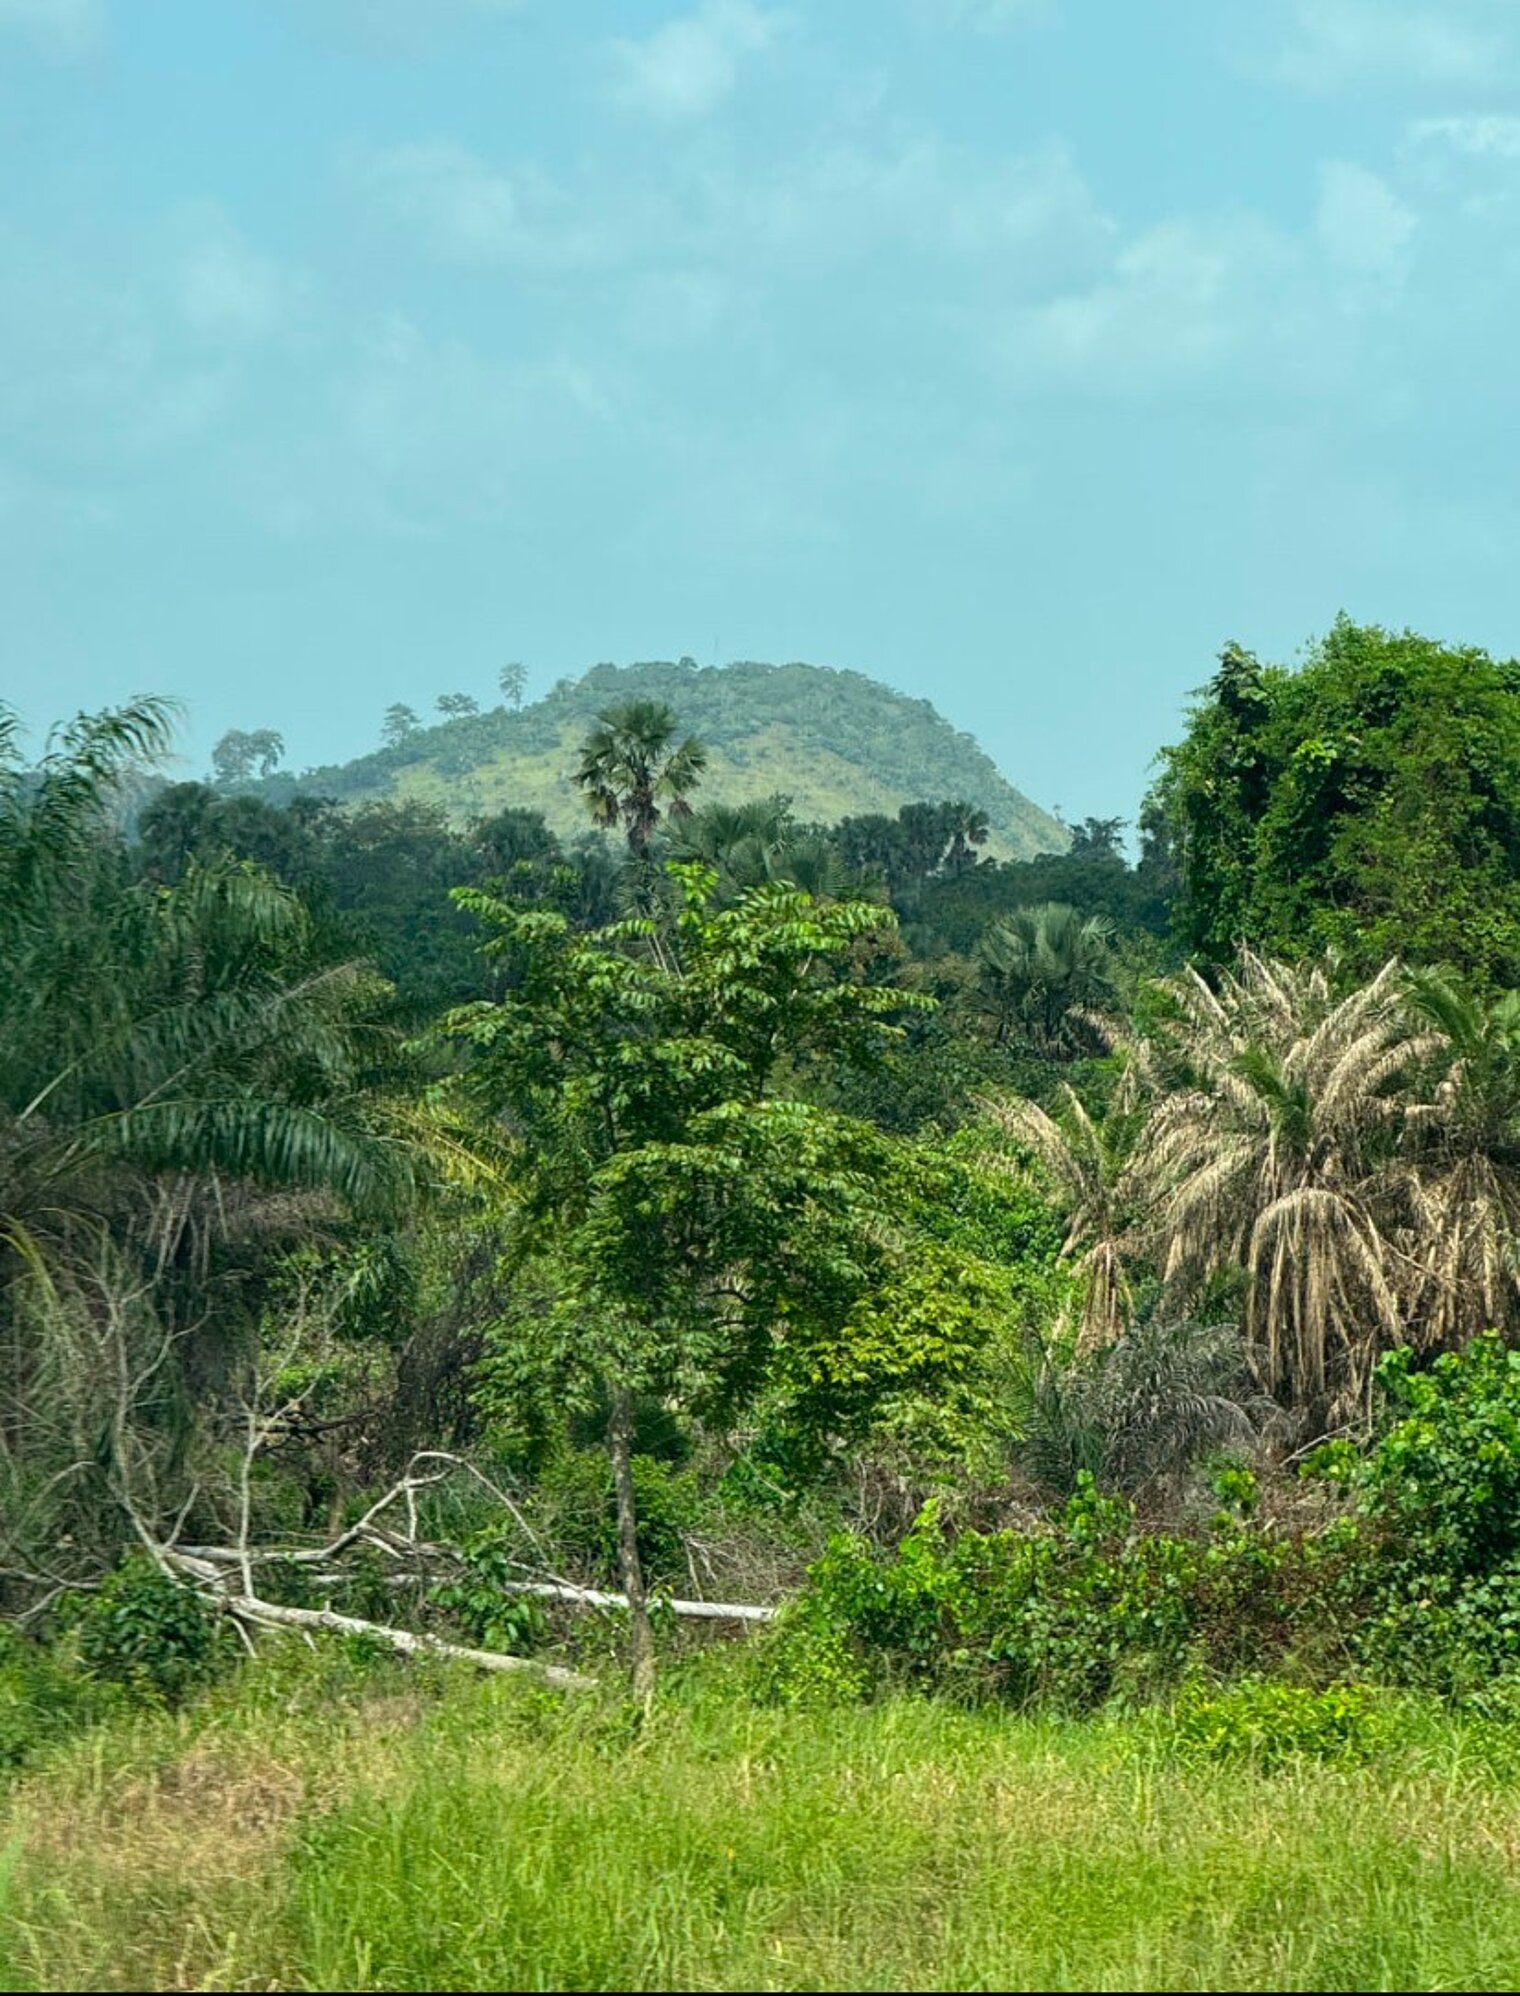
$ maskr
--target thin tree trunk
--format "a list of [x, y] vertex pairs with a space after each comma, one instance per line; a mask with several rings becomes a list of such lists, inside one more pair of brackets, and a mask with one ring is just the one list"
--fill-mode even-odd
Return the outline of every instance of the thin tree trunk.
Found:
[[617, 1508], [619, 1575], [629, 1608], [633, 1691], [635, 1699], [647, 1708], [652, 1702], [655, 1685], [655, 1650], [636, 1535], [637, 1515], [632, 1469], [633, 1399], [630, 1389], [618, 1385], [612, 1392], [609, 1444], [614, 1475]]

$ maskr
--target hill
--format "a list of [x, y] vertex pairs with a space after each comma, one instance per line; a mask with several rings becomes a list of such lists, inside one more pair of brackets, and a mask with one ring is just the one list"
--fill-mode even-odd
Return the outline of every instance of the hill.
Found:
[[795, 663], [778, 666], [748, 662], [710, 668], [681, 664], [598, 665], [577, 681], [561, 680], [544, 698], [518, 711], [502, 707], [420, 729], [402, 743], [342, 764], [272, 778], [261, 788], [274, 801], [297, 793], [330, 795], [343, 802], [402, 797], [441, 803], [460, 820], [510, 806], [537, 809], [561, 837], [585, 831], [588, 820], [571, 781], [579, 745], [599, 709], [640, 696], [666, 701], [710, 750], [701, 796], [737, 803], [779, 791], [791, 796], [798, 818], [830, 823], [857, 813], [888, 812], [919, 799], [963, 798], [986, 810], [992, 827], [991, 849], [1001, 857], [1022, 858], [1066, 848], [1068, 830], [1012, 786], [971, 736], [953, 728], [929, 702], [901, 694], [863, 674]]

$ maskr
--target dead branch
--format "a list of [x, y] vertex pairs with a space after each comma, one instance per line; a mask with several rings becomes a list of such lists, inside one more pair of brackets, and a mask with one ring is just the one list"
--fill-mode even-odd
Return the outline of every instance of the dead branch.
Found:
[[565, 1689], [587, 1690], [596, 1688], [598, 1680], [564, 1668], [497, 1652], [480, 1650], [338, 1613], [330, 1609], [309, 1610], [265, 1602], [255, 1597], [241, 1595], [222, 1598], [226, 1610], [240, 1621], [263, 1627], [290, 1627], [306, 1631], [317, 1630], [367, 1636], [384, 1641], [402, 1655], [433, 1654], [456, 1660], [493, 1672], [524, 1672], [552, 1686]]
[[[509, 1594], [557, 1600], [581, 1607], [626, 1609], [628, 1604], [623, 1594], [578, 1587], [568, 1583], [532, 1582], [500, 1582], [501, 1591]], [[659, 1605], [678, 1616], [697, 1619], [767, 1623], [774, 1619], [777, 1610], [771, 1606], [672, 1599], [654, 1596]]]

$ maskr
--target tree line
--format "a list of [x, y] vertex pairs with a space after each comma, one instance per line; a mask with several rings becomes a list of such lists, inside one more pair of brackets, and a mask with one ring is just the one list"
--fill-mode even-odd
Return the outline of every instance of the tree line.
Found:
[[737, 1600], [800, 1571], [840, 1523], [893, 1544], [936, 1491], [996, 1513], [1067, 1502], [1082, 1478], [1184, 1509], [1200, 1464], [1232, 1449], [1262, 1466], [1369, 1424], [1384, 1353], [1425, 1365], [1491, 1329], [1512, 1337], [1520, 1304], [1520, 996], [1511, 988], [1520, 900], [1520, 668], [1342, 621], [1296, 672], [1227, 649], [1148, 800], [1133, 866], [1114, 821], [1087, 820], [1066, 853], [1019, 865], [985, 858], [986, 817], [954, 800], [826, 826], [797, 823], [784, 797], [740, 807], [703, 799], [704, 746], [655, 700], [604, 710], [572, 770], [589, 829], [567, 848], [530, 811], [504, 811], [460, 829], [421, 805], [288, 804], [187, 783], [140, 795], [173, 721], [161, 701], [77, 720], [28, 765], [12, 717], [0, 734], [0, 1607], [39, 1628], [129, 1554], [253, 1628], [374, 1598], [357, 1552], [415, 1584], [413, 1627], [505, 1650], [550, 1639], [531, 1604], [615, 1585], [639, 1695], [652, 1691], [655, 1593]]

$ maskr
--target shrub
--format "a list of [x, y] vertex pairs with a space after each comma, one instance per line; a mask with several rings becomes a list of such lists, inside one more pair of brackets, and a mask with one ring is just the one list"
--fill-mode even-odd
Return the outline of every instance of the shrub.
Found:
[[1358, 1636], [1359, 1651], [1376, 1674], [1445, 1691], [1461, 1691], [1520, 1664], [1520, 1354], [1489, 1333], [1420, 1372], [1407, 1348], [1391, 1353], [1378, 1365], [1377, 1382], [1400, 1417], [1363, 1458], [1332, 1455], [1318, 1466], [1346, 1482], [1368, 1527], [1370, 1613]]
[[[617, 1516], [612, 1468], [604, 1450], [564, 1448], [549, 1460], [540, 1479], [535, 1522], [560, 1559], [611, 1583], [617, 1574]], [[683, 1534], [697, 1522], [702, 1504], [699, 1478], [694, 1470], [642, 1452], [635, 1455], [632, 1463], [638, 1519], [638, 1547], [648, 1581], [655, 1587], [679, 1578], [685, 1571]]]
[[1165, 1688], [1197, 1663], [1223, 1673], [1269, 1666], [1325, 1625], [1327, 1602], [1343, 1594], [1355, 1536], [1342, 1530], [1312, 1542], [1279, 1538], [1225, 1516], [1209, 1535], [1140, 1534], [1129, 1501], [1102, 1496], [1085, 1473], [1075, 1496], [1050, 1525], [1037, 1530], [947, 1535], [932, 1504], [894, 1554], [880, 1555], [858, 1537], [838, 1537], [811, 1571], [808, 1588], [779, 1626], [769, 1659], [770, 1687], [783, 1698], [863, 1693], [895, 1679], [1084, 1710], [1116, 1695], [1139, 1698]]
[[121, 1685], [145, 1701], [174, 1703], [213, 1679], [233, 1658], [230, 1630], [192, 1589], [185, 1587], [140, 1555], [132, 1555], [110, 1576], [97, 1594], [88, 1597], [78, 1616], [77, 1653], [82, 1670], [97, 1681]]
[[1192, 1688], [1179, 1697], [1170, 1716], [1170, 1738], [1184, 1753], [1212, 1759], [1247, 1758], [1266, 1768], [1305, 1758], [1361, 1764], [1400, 1740], [1399, 1714], [1386, 1695], [1367, 1685], [1345, 1685], [1319, 1690], [1296, 1684], [1250, 1677], [1219, 1689]]

